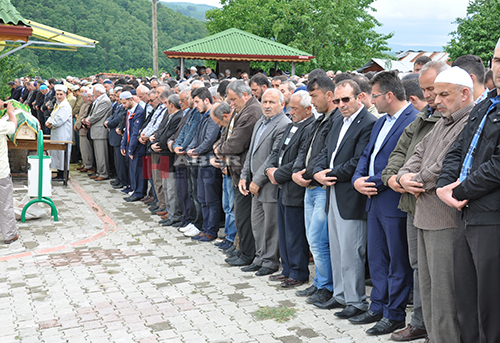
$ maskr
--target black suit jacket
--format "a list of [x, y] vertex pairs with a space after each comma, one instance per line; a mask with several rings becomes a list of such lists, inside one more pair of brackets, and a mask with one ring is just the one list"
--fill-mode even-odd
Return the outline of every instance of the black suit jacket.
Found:
[[[308, 128], [316, 121], [313, 115], [298, 125], [297, 130], [290, 140], [289, 144], [285, 147], [284, 144], [291, 130], [296, 125], [291, 122], [285, 130], [279, 143], [276, 149], [273, 150], [269, 159], [267, 168], [278, 168], [274, 174], [275, 179], [283, 193], [282, 198], [282, 202], [284, 206], [304, 207], [304, 199], [305, 189], [297, 184], [292, 180], [293, 166], [302, 142], [308, 133]], [[284, 148], [284, 151], [280, 167], [279, 165], [279, 158]]]
[[172, 172], [174, 171], [174, 163], [177, 156], [168, 149], [168, 139], [176, 130], [182, 118], [183, 112], [184, 111], [180, 110], [173, 114], [172, 113], [170, 120], [168, 120], [169, 115], [167, 116], [168, 112], [165, 112], [164, 117], [158, 129], [155, 133], [156, 139], [153, 144], [157, 142], [162, 150], [160, 155], [169, 157], [169, 171]]
[[[366, 219], [366, 196], [359, 193], [353, 188], [351, 181], [353, 175], [355, 171], [360, 157], [369, 141], [372, 129], [377, 119], [364, 107], [351, 124], [339, 145], [334, 161], [334, 166], [332, 170], [327, 176], [336, 176], [337, 180], [334, 186], [340, 214], [344, 220], [361, 219]], [[339, 136], [344, 120], [344, 116], [339, 116], [333, 120], [331, 131], [327, 137], [327, 143], [317, 158], [314, 173], [330, 168], [330, 162], [332, 155], [336, 148]], [[327, 187], [327, 196], [326, 211], [328, 212], [331, 187]]]

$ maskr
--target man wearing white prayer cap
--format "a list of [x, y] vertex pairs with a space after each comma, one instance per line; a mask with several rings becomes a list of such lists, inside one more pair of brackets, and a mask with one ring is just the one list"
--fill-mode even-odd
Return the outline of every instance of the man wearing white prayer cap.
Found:
[[500, 172], [500, 151], [498, 147], [500, 140], [500, 39], [494, 50], [491, 67], [496, 88], [489, 92], [487, 98], [475, 106], [469, 115], [469, 120], [456, 142], [449, 151], [442, 165], [442, 169], [436, 185], [436, 192], [439, 198], [449, 206], [460, 210], [458, 221], [458, 227], [454, 240], [454, 250], [453, 267], [456, 304], [462, 342], [500, 342], [500, 298], [497, 293], [500, 288]]
[[435, 101], [436, 108], [442, 115], [428, 135], [415, 147], [414, 153], [398, 173], [397, 180], [406, 191], [417, 197], [414, 220], [414, 225], [418, 230], [418, 251], [419, 277], [423, 316], [430, 342], [460, 342], [460, 333], [455, 302], [464, 300], [455, 296], [453, 274], [453, 242], [458, 226], [459, 211], [443, 203], [437, 196], [435, 186], [441, 170], [442, 163], [449, 149], [456, 141], [467, 121], [470, 113], [474, 106], [473, 97], [473, 81], [466, 71], [458, 67], [453, 67], [443, 71], [436, 77], [434, 85]]
[[[56, 103], [52, 112], [45, 124], [51, 131], [51, 140], [58, 141], [72, 141], [73, 128], [72, 117], [72, 109], [66, 97], [68, 88], [60, 83], [54, 86], [56, 101]], [[64, 181], [64, 151], [54, 150], [50, 150], [51, 162], [51, 169], [57, 169], [57, 175], [52, 181]], [[68, 150], [68, 156], [71, 156], [71, 144], [69, 144]], [[65, 168], [69, 169], [69, 157]]]

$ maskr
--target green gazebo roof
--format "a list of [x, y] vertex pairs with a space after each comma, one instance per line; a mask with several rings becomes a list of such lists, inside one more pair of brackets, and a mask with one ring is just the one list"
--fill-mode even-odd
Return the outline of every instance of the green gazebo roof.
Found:
[[305, 52], [258, 36], [235, 28], [232, 28], [213, 35], [168, 49], [164, 52], [168, 58], [202, 59], [209, 60], [261, 61], [294, 62], [300, 62], [309, 61], [315, 57]]
[[30, 26], [27, 22], [20, 14], [15, 7], [11, 4], [10, 0], [0, 0], [0, 23], [7, 24], [17, 25], [21, 25]]

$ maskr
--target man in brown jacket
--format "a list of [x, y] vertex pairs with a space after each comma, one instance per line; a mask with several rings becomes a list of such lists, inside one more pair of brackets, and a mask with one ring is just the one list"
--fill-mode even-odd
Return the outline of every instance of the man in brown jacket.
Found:
[[436, 124], [433, 129], [415, 148], [415, 152], [398, 173], [397, 182], [409, 193], [414, 195], [417, 199], [415, 211], [414, 225], [418, 228], [418, 253], [420, 286], [424, 319], [430, 342], [459, 342], [460, 338], [455, 301], [453, 273], [453, 240], [458, 224], [458, 211], [442, 202], [436, 194], [436, 181], [441, 171], [442, 163], [449, 149], [457, 139], [467, 121], [469, 113], [473, 107], [473, 83], [468, 73], [459, 67], [453, 67], [442, 72], [436, 77], [434, 86], [435, 102], [438, 111], [442, 112], [442, 117]]
[[230, 84], [227, 89], [227, 98], [232, 106], [235, 110], [229, 124], [228, 130], [225, 131], [214, 151], [217, 157], [225, 159], [228, 167], [228, 173], [232, 177], [233, 189], [235, 196], [235, 221], [239, 239], [239, 250], [233, 251], [234, 255], [229, 257], [226, 262], [234, 266], [240, 266], [249, 265], [253, 260], [255, 256], [255, 243], [252, 231], [250, 218], [251, 214], [251, 197], [246, 197], [241, 194], [238, 189], [238, 185], [241, 173], [250, 144], [251, 139], [254, 126], [258, 119], [263, 116], [262, 106], [252, 94], [251, 88], [242, 81], [235, 81]]
[[431, 131], [435, 124], [441, 117], [441, 113], [436, 108], [434, 90], [434, 83], [435, 79], [440, 72], [450, 68], [444, 61], [434, 61], [426, 64], [420, 73], [419, 82], [421, 88], [428, 105], [421, 110], [414, 122], [406, 127], [390, 157], [387, 165], [382, 174], [382, 180], [387, 186], [391, 187], [394, 191], [402, 193], [398, 208], [407, 213], [407, 232], [409, 259], [413, 272], [413, 303], [414, 307], [410, 322], [405, 329], [395, 332], [391, 335], [391, 339], [397, 341], [407, 341], [426, 337], [427, 333], [425, 329], [422, 312], [418, 271], [417, 244], [417, 230], [414, 225], [414, 216], [416, 199], [411, 193], [406, 193], [402, 187], [396, 182], [396, 177], [399, 170], [413, 154], [416, 145]]

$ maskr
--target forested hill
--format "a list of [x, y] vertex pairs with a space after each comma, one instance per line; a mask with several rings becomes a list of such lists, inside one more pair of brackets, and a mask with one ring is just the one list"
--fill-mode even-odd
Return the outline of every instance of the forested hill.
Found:
[[[43, 77], [72, 75], [80, 77], [111, 70], [123, 71], [132, 68], [152, 68], [152, 55], [151, 2], [147, 0], [67, 0], [63, 1], [53, 0], [10, 0], [24, 18], [99, 41], [95, 49], [87, 48], [79, 48], [77, 52], [68, 52], [28, 49], [19, 53], [23, 62], [30, 62], [35, 72]], [[203, 22], [187, 17], [164, 6], [158, 6], [158, 24], [159, 64], [160, 68], [173, 68], [175, 60], [167, 60], [162, 52], [171, 47], [206, 36], [207, 32]]]

